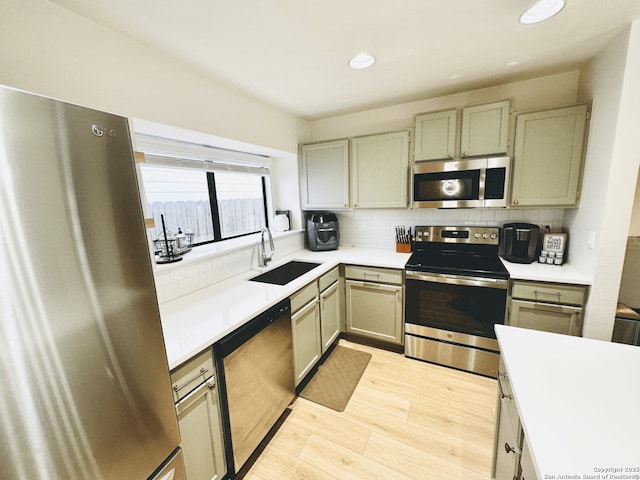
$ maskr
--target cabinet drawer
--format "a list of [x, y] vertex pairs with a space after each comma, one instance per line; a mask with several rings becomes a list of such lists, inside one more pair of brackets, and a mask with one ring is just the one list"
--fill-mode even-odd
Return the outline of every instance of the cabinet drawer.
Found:
[[336, 267], [319, 278], [319, 291], [322, 292], [327, 288], [333, 284], [339, 277], [339, 271], [338, 267]]
[[345, 266], [345, 278], [380, 283], [388, 283], [402, 285], [403, 279], [403, 270], [398, 270], [368, 267], [350, 266]]
[[208, 378], [214, 375], [214, 363], [211, 349], [209, 348], [181, 365], [175, 369], [170, 374], [174, 398], [174, 401], [178, 401], [189, 393]]
[[294, 294], [290, 297], [291, 305], [291, 310], [293, 314], [315, 298], [317, 299], [318, 295], [318, 286], [316, 281], [313, 282], [299, 290]]
[[516, 298], [525, 299], [550, 303], [558, 303], [574, 305], [584, 305], [586, 298], [586, 287], [579, 285], [556, 284], [552, 283], [524, 282], [519, 282], [515, 281], [512, 287], [512, 298]]

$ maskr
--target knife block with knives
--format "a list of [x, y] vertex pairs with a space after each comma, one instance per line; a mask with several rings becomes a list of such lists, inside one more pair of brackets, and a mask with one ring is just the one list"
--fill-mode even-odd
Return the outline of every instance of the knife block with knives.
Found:
[[411, 253], [412, 249], [412, 240], [411, 227], [397, 226], [395, 228], [396, 252], [401, 253]]

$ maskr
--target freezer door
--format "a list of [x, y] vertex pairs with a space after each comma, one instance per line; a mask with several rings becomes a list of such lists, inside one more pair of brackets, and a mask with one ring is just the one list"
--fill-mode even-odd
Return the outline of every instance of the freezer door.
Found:
[[150, 480], [187, 480], [186, 477], [184, 462], [182, 450], [178, 449], [166, 463]]
[[167, 363], [132, 155], [127, 120], [119, 117], [0, 87], [0, 333], [0, 459], [0, 478], [141, 479], [149, 478], [180, 443], [172, 397]]

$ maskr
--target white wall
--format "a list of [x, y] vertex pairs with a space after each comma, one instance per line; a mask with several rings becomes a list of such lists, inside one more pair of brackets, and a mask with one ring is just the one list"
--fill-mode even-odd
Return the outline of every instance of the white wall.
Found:
[[[45, 0], [1, 0], [0, 5], [0, 84], [5, 85], [130, 118], [138, 129], [157, 132], [161, 128], [167, 136], [184, 140], [195, 139], [222, 147], [269, 155], [273, 158], [274, 184], [273, 209], [292, 209], [295, 226], [300, 227], [297, 169], [297, 137], [307, 128], [304, 121], [235, 90], [198, 71], [192, 70], [182, 63], [106, 29]], [[185, 260], [179, 264], [158, 267], [155, 272], [158, 297], [161, 303], [245, 271], [257, 263], [257, 239], [249, 244], [204, 258]], [[276, 239], [276, 259], [304, 247], [302, 234], [284, 234]]]
[[632, 214], [629, 231], [629, 236], [640, 236], [640, 188], [637, 187], [640, 186], [640, 173], [636, 185], [636, 189], [633, 206]]
[[[451, 95], [313, 121], [309, 121], [309, 131], [303, 142], [310, 142], [406, 129], [412, 129], [415, 115], [424, 112], [511, 99], [515, 112], [534, 110], [576, 103], [578, 94], [579, 71], [565, 73], [527, 80]], [[500, 225], [510, 222], [528, 222], [551, 226], [554, 231], [560, 231], [563, 227], [564, 209], [525, 210], [505, 209], [466, 209], [448, 210], [426, 209], [409, 210], [405, 209], [385, 209], [371, 210], [356, 209], [336, 212], [340, 223], [341, 244], [367, 247], [394, 248], [394, 225], [410, 226], [443, 224], [452, 225]]]
[[0, 5], [0, 84], [6, 85], [66, 101], [134, 118], [140, 118], [295, 154], [297, 150], [298, 128], [304, 129], [304, 122], [293, 116], [235, 90], [173, 59], [104, 28], [45, 0], [3, 0]]
[[[593, 113], [590, 130], [583, 183], [583, 195], [580, 208], [567, 214], [566, 221], [571, 230], [572, 238], [569, 248], [569, 256], [579, 262], [585, 273], [593, 279], [583, 331], [585, 337], [610, 340], [611, 336], [638, 172], [640, 158], [637, 148], [637, 123], [640, 113], [640, 21], [635, 21], [630, 28], [609, 44], [606, 49], [593, 60], [582, 76], [581, 97], [593, 99]], [[590, 232], [594, 232], [595, 243], [592, 249], [589, 245]]]
[[387, 132], [412, 128], [415, 114], [489, 102], [511, 99], [515, 112], [540, 109], [561, 105], [576, 103], [579, 77], [578, 70], [566, 73], [548, 76], [486, 88], [387, 107], [322, 119], [309, 122], [309, 129], [307, 135], [300, 138], [302, 143], [308, 143], [316, 141]]

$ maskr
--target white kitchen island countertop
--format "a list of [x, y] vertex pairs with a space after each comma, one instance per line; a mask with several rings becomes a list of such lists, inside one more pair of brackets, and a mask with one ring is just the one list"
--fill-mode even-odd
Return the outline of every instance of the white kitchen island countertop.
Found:
[[[268, 269], [258, 268], [160, 305], [160, 311], [169, 368], [173, 369], [207, 348], [266, 309], [291, 295], [312, 281], [341, 263], [377, 267], [403, 269], [410, 254], [381, 249], [340, 247], [341, 249], [323, 252], [299, 251], [270, 265]], [[253, 277], [287, 262], [291, 260], [302, 260], [321, 263], [321, 265], [283, 286], [249, 281]]]
[[640, 347], [513, 327], [497, 325], [495, 330], [525, 435], [540, 479], [580, 478], [621, 479], [640, 479]]

